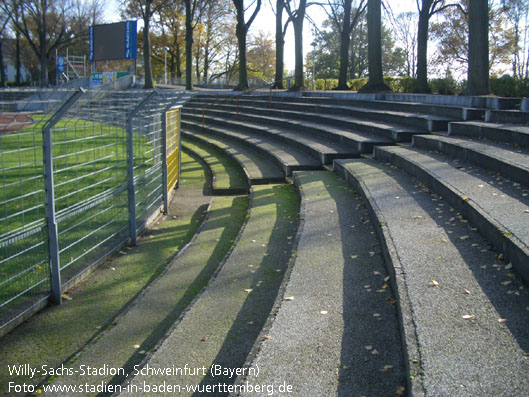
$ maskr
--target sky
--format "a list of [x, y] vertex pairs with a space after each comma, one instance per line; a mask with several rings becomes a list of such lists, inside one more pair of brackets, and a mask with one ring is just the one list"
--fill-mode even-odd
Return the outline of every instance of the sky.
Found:
[[[270, 0], [263, 0], [261, 9], [250, 29], [249, 34], [255, 34], [260, 31], [267, 32], [271, 38], [275, 38], [275, 16], [270, 5]], [[295, 66], [294, 51], [294, 37], [292, 25], [289, 25], [285, 39], [285, 66], [288, 71], [293, 71]], [[386, 0], [390, 5], [395, 15], [401, 12], [410, 11], [416, 11], [416, 0]], [[117, 0], [112, 0], [105, 3], [107, 7], [105, 14], [105, 23], [116, 22], [121, 21]], [[320, 6], [312, 6], [307, 8], [307, 13], [318, 26], [328, 17], [325, 12]], [[311, 44], [314, 38], [313, 37], [311, 24], [306, 20], [304, 26], [304, 32], [303, 51], [305, 55], [312, 50]]]

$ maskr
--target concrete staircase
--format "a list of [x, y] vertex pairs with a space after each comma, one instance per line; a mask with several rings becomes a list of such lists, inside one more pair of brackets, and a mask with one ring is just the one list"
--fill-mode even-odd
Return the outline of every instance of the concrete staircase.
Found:
[[[460, 395], [529, 395], [529, 140], [524, 115], [513, 100], [429, 96], [328, 94], [324, 96], [257, 93], [244, 96], [195, 95], [182, 110], [183, 146], [211, 169], [213, 194], [242, 194], [249, 201], [247, 217], [228, 253], [208, 263], [208, 285], [189, 303], [175, 295], [159, 316], [169, 318], [155, 344], [142, 342], [142, 356], [127, 359], [143, 371], [103, 382], [122, 386], [122, 395], [201, 395], [293, 395], [297, 396]], [[222, 239], [222, 212], [217, 219], [209, 219], [174, 269], [187, 269], [187, 261], [193, 259], [193, 269], [198, 272], [200, 259], [209, 254], [198, 243]], [[159, 281], [139, 299], [135, 310], [148, 308], [167, 284]], [[118, 339], [129, 328], [125, 322], [115, 330]], [[92, 347], [87, 362], [105, 346]], [[169, 375], [153, 369], [165, 369], [181, 369]], [[179, 310], [166, 317], [171, 305]]]

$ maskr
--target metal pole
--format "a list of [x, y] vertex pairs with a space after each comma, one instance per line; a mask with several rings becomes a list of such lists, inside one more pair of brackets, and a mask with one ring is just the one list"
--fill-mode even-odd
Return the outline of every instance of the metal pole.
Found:
[[167, 63], [167, 50], [168, 49], [164, 48], [164, 84], [167, 85], [167, 67], [166, 69]]
[[132, 114], [127, 121], [127, 165], [128, 187], [128, 196], [129, 218], [129, 232], [131, 240], [131, 245], [135, 246], [137, 238], [136, 225], [136, 208], [135, 197], [134, 174], [134, 162], [133, 139]]
[[45, 193], [45, 198], [48, 232], [48, 243], [51, 283], [52, 300], [59, 305], [62, 303], [62, 290], [60, 270], [59, 250], [58, 241], [58, 230], [55, 217], [54, 194], [53, 169], [52, 149], [51, 128], [45, 128], [43, 131], [43, 149], [44, 171]]
[[55, 303], [60, 305], [62, 302], [62, 290], [60, 270], [59, 243], [58, 230], [55, 213], [54, 183], [53, 176], [53, 160], [51, 131], [53, 127], [82, 94], [82, 89], [71, 96], [62, 106], [46, 123], [42, 128], [43, 138], [43, 153], [44, 173], [45, 199], [46, 217], [48, 233], [48, 250], [51, 281], [51, 293], [52, 299]]
[[167, 111], [163, 111], [162, 130], [162, 178], [163, 200], [163, 213], [166, 214], [168, 213], [168, 178], [167, 155]]

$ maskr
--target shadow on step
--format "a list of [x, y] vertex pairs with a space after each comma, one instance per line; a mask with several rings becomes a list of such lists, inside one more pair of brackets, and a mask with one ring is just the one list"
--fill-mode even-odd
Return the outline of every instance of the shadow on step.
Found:
[[[188, 288], [178, 303], [174, 308], [158, 325], [136, 351], [123, 366], [125, 374], [133, 373], [134, 366], [141, 363], [145, 358], [145, 354], [139, 352], [148, 352], [154, 349], [159, 342], [163, 340], [169, 330], [173, 325], [186, 310], [196, 296], [207, 284], [216, 271], [219, 265], [228, 252], [239, 231], [244, 219], [238, 214], [245, 213], [244, 209], [248, 206], [248, 197], [234, 197], [231, 208], [225, 208], [212, 211], [206, 220], [203, 229], [198, 232], [220, 228], [224, 228], [223, 232], [210, 257], [199, 274]], [[108, 383], [111, 385], [121, 385], [126, 379], [126, 375], [117, 375]], [[205, 210], [202, 208], [196, 213], [200, 213]], [[152, 310], [157, 310], [153, 306]]]
[[[394, 298], [388, 283], [385, 279], [387, 275], [378, 240], [370, 221], [367, 210], [360, 196], [355, 192], [343, 187], [344, 183], [335, 188], [326, 187], [330, 195], [336, 202], [342, 242], [342, 254], [344, 259], [343, 276], [343, 332], [339, 367], [337, 396], [347, 397], [355, 395], [394, 395], [397, 388], [406, 385], [406, 373], [404, 363], [404, 355], [401, 344], [398, 321]], [[357, 206], [351, 206], [352, 198]]]
[[[424, 204], [424, 200], [415, 201], [428, 213], [432, 214], [432, 218], [440, 228], [445, 230], [451, 244], [455, 246], [464, 262], [478, 283], [482, 291], [493, 306], [502, 322], [509, 330], [523, 351], [529, 354], [529, 330], [527, 326], [529, 318], [529, 291], [521, 278], [509, 264], [497, 259], [499, 255], [488, 241], [480, 235], [479, 231], [438, 195], [430, 193], [430, 190], [414, 177], [417, 189], [407, 189], [411, 197], [415, 196], [422, 190], [423, 194], [431, 194], [432, 200]], [[403, 182], [402, 187], [408, 186]], [[495, 187], [503, 190], [502, 186]], [[397, 176], [393, 175], [397, 180]]]
[[[243, 368], [246, 361], [254, 345], [270, 314], [282, 283], [292, 251], [293, 245], [292, 237], [296, 235], [299, 222], [297, 215], [299, 211], [299, 201], [292, 197], [284, 197], [292, 187], [288, 185], [275, 186], [274, 189], [284, 189], [284, 194], [279, 193], [271, 194], [270, 189], [254, 191], [252, 208], [274, 204], [276, 205], [277, 218], [271, 235], [267, 245], [267, 251], [260, 265], [253, 274], [252, 292], [248, 296], [231, 327], [216, 357], [211, 365], [219, 365], [225, 368]], [[210, 385], [224, 384], [229, 385], [233, 384], [237, 378], [226, 376], [212, 376], [210, 371], [207, 376], [201, 381], [200, 388]]]

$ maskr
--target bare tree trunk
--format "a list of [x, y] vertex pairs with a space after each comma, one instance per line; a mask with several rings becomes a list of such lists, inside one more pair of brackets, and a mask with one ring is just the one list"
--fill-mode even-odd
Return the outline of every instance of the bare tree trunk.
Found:
[[489, 62], [488, 29], [488, 0], [471, 0], [469, 3], [469, 29], [468, 80], [466, 92], [467, 95], [486, 95], [490, 94], [489, 79]]
[[276, 51], [275, 74], [275, 81], [273, 87], [279, 89], [284, 89], [283, 82], [284, 56], [284, 44], [283, 27], [282, 18], [284, 7], [284, 0], [276, 0], [276, 31], [275, 35], [276, 43]]
[[243, 91], [249, 88], [248, 79], [247, 69], [246, 48], [246, 44], [247, 34], [246, 27], [244, 21], [244, 14], [242, 14], [242, 20], [240, 20], [238, 12], [237, 18], [236, 35], [237, 35], [239, 52], [239, 83], [236, 89], [240, 91]]
[[342, 90], [348, 90], [349, 88], [347, 85], [347, 75], [349, 64], [350, 31], [351, 27], [351, 14], [352, 0], [345, 0], [344, 5], [344, 16], [343, 20], [342, 29], [340, 33], [340, 61], [339, 78], [338, 85], [337, 89]]
[[46, 50], [47, 31], [46, 18], [47, 1], [43, 0], [41, 3], [42, 9], [42, 25], [39, 40], [40, 38], [39, 44], [40, 44], [39, 48], [40, 52], [39, 56], [40, 70], [40, 87], [48, 87], [48, 60]]
[[176, 49], [176, 76], [179, 80], [180, 79], [182, 78], [181, 61], [181, 51], [180, 46], [181, 45], [177, 44]]
[[304, 64], [303, 59], [303, 25], [305, 14], [306, 0], [301, 0], [296, 19], [293, 21], [295, 38], [295, 90], [304, 90], [304, 73], [303, 68]]
[[430, 12], [430, 8], [432, 0], [423, 0], [421, 11], [419, 12], [418, 33], [417, 39], [418, 43], [417, 62], [417, 81], [416, 92], [425, 93], [430, 93], [431, 91], [428, 85], [427, 76], [427, 55], [428, 35]]
[[15, 59], [16, 69], [15, 82], [17, 86], [21, 85], [22, 81], [21, 74], [21, 61], [20, 40], [20, 33], [17, 29], [15, 35]]
[[368, 0], [368, 70], [369, 72], [368, 83], [359, 91], [364, 92], [387, 92], [392, 90], [385, 84], [383, 77], [382, 62], [381, 35], [381, 0]]
[[192, 54], [193, 36], [193, 32], [192, 17], [193, 19], [192, 11], [191, 0], [185, 0], [186, 18], [186, 23], [185, 21], [186, 29], [185, 39], [186, 45], [186, 90], [193, 90], [192, 73]]
[[6, 85], [6, 76], [4, 66], [3, 51], [2, 46], [3, 48], [3, 40], [4, 39], [0, 38], [0, 87], [5, 87]]
[[144, 67], [145, 78], [144, 89], [153, 89], [153, 83], [151, 61], [151, 56], [150, 49], [151, 51], [150, 38], [150, 26], [151, 8], [151, 4], [152, 0], [147, 0], [145, 4], [144, 24], [143, 37], [143, 45]]

